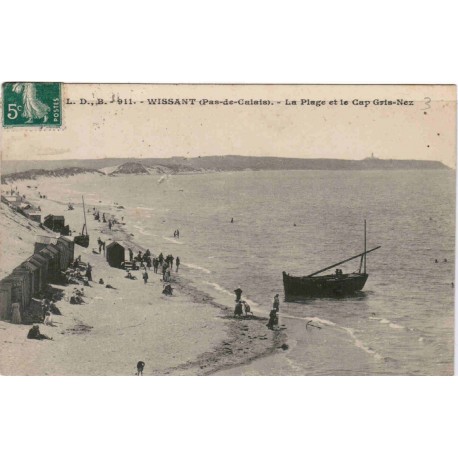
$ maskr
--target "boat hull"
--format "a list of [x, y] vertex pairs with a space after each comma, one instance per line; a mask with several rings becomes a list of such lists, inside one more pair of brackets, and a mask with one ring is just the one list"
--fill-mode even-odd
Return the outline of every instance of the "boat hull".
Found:
[[89, 235], [78, 235], [74, 237], [74, 243], [83, 247], [87, 248], [89, 245]]
[[368, 274], [361, 273], [351, 274], [318, 276], [316, 277], [295, 277], [283, 272], [283, 280], [285, 296], [285, 301], [298, 301], [311, 298], [340, 297], [350, 296], [363, 289], [367, 280]]

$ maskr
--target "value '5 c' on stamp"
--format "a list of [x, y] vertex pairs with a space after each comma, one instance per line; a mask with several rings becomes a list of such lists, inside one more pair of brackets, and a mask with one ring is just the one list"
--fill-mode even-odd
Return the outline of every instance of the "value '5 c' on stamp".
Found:
[[62, 124], [62, 108], [61, 83], [46, 83], [19, 82], [15, 83], [4, 83], [2, 88], [3, 90], [3, 127], [30, 127], [34, 126], [55, 127], [60, 127]]

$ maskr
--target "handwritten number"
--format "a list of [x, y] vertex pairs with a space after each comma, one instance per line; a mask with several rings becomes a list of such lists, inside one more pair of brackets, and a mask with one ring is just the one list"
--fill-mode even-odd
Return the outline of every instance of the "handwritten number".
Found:
[[431, 100], [431, 98], [430, 97], [426, 97], [424, 98], [425, 108], [422, 109], [426, 110], [431, 109], [431, 104], [430, 106]]

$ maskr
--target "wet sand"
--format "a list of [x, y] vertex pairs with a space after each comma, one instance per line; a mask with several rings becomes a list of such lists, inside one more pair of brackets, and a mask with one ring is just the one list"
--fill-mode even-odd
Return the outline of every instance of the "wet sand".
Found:
[[[233, 302], [219, 303], [206, 293], [199, 291], [191, 282], [191, 275], [183, 265], [172, 277], [174, 290], [173, 296], [162, 295], [162, 276], [149, 271], [149, 282], [144, 284], [139, 271], [135, 272], [136, 280], [127, 279], [123, 270], [111, 268], [102, 254], [94, 253], [99, 236], [108, 243], [112, 240], [128, 240], [144, 251], [147, 247], [131, 235], [129, 223], [117, 225], [110, 231], [107, 223], [95, 223], [91, 212], [86, 214], [89, 224], [90, 245], [87, 249], [75, 245], [75, 256], [81, 255], [82, 261], [91, 263], [93, 267], [91, 286], [85, 288], [85, 303], [79, 305], [69, 304], [69, 298], [75, 285], [61, 286], [53, 285], [64, 292], [64, 298], [56, 303], [63, 316], [53, 316], [54, 326], [39, 325], [41, 332], [55, 339], [42, 341], [28, 340], [26, 336], [30, 325], [13, 325], [7, 322], [0, 322], [0, 374], [5, 375], [135, 375], [137, 360], [146, 362], [144, 375], [212, 375], [220, 370], [239, 366], [281, 349], [286, 340], [285, 332], [267, 330], [265, 317], [233, 319]], [[76, 204], [74, 211], [67, 211], [67, 203], [59, 200], [59, 195], [48, 193], [48, 199], [38, 199], [40, 188], [52, 186], [50, 179], [15, 183], [22, 194], [26, 194], [30, 202], [41, 206], [43, 216], [51, 213], [64, 215], [74, 234], [78, 233], [83, 218], [81, 204]], [[102, 202], [96, 207], [102, 212], [114, 214], [120, 222], [124, 210], [118, 206]], [[99, 278], [103, 278], [105, 285], [98, 284]], [[115, 289], [105, 288], [106, 283], [112, 285]], [[26, 185], [39, 187], [32, 191]], [[24, 260], [18, 256], [18, 264]], [[16, 256], [14, 252], [7, 256]]]

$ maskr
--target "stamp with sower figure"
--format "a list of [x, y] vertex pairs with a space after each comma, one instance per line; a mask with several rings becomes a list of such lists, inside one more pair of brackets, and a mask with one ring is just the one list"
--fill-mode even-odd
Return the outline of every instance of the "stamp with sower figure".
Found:
[[4, 83], [2, 88], [3, 92], [3, 127], [30, 127], [34, 126], [57, 127], [61, 127], [62, 123], [62, 110], [61, 83], [15, 82], [17, 83]]

